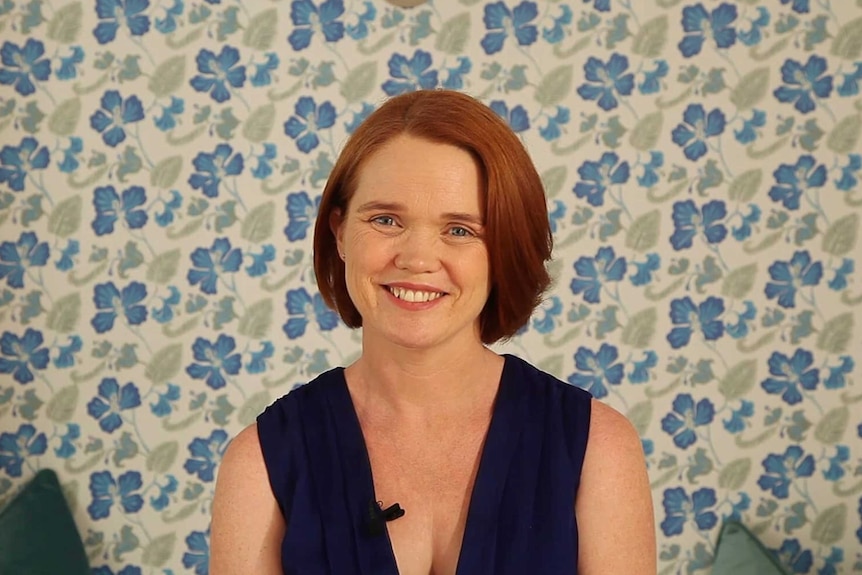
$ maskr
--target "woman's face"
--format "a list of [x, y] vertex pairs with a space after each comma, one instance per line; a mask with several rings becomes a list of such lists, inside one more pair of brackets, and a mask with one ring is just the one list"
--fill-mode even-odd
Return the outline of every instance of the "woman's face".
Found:
[[415, 349], [456, 342], [481, 343], [478, 318], [489, 295], [489, 266], [480, 201], [481, 172], [470, 154], [456, 147], [401, 134], [366, 159], [358, 179], [358, 184], [346, 214], [333, 214], [330, 224], [337, 238], [339, 251], [345, 258], [347, 290], [363, 321], [363, 336], [366, 343], [380, 340]]

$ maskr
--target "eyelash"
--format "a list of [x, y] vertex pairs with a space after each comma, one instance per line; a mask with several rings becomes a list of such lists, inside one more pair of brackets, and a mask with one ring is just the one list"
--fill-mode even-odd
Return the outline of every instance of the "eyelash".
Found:
[[[449, 228], [449, 235], [460, 238], [477, 237], [476, 233], [468, 227], [460, 225], [454, 225]], [[396, 224], [396, 220], [392, 216], [384, 215], [371, 217], [369, 222], [386, 227], [390, 227]], [[463, 230], [465, 234], [453, 234], [452, 230]], [[388, 220], [385, 224], [383, 220]]]

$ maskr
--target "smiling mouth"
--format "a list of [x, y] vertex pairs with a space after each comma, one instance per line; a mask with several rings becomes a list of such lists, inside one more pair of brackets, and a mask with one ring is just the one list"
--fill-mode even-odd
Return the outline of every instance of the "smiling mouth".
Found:
[[414, 290], [396, 287], [387, 286], [387, 288], [392, 295], [401, 300], [411, 303], [423, 303], [433, 301], [446, 294], [440, 292], [433, 292]]

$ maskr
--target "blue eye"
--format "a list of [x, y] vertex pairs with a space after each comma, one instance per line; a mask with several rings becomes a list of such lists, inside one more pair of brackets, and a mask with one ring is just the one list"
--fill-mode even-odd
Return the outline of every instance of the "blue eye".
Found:
[[457, 237], [469, 237], [474, 234], [468, 229], [461, 226], [453, 226], [450, 230], [450, 234]]
[[372, 217], [371, 221], [378, 224], [385, 226], [391, 226], [395, 224], [395, 219], [390, 216], [377, 216], [373, 218]]

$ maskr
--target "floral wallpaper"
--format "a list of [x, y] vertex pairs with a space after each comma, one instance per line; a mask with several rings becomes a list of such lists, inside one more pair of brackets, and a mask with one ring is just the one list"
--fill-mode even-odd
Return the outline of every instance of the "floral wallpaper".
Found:
[[322, 303], [312, 275], [310, 233], [325, 180], [344, 140], [385, 97], [417, 89], [450, 88], [473, 93], [507, 121], [528, 147], [545, 182], [555, 241], [554, 289], [526, 327], [504, 347], [626, 413], [642, 436], [653, 488], [662, 574], [709, 572], [721, 522], [736, 518], [754, 530], [792, 573], [862, 573], [862, 391], [858, 382], [862, 324], [859, 229], [862, 215], [862, 0], [703, 0], [433, 1], [405, 10], [378, 0], [0, 0], [0, 502], [9, 500], [40, 467], [57, 469], [97, 575], [208, 573], [208, 521], [218, 463], [230, 438], [272, 401], [323, 371], [357, 357], [359, 337]]

